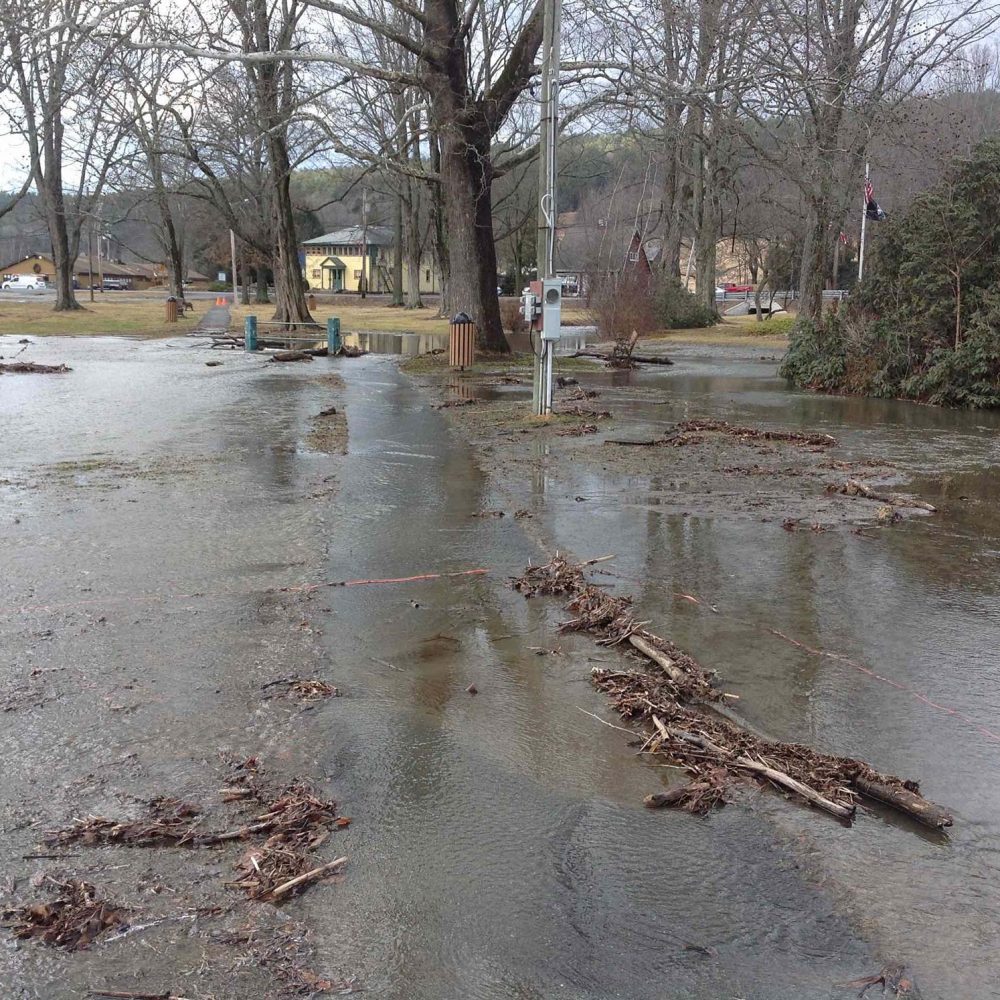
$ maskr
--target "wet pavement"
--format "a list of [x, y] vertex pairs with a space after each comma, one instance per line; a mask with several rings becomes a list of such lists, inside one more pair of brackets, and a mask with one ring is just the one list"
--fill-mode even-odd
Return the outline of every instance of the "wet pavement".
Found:
[[[33, 850], [41, 830], [82, 812], [119, 810], [126, 795], [203, 793], [219, 749], [255, 755], [324, 783], [353, 822], [334, 847], [351, 858], [343, 882], [317, 888], [283, 910], [315, 930], [318, 966], [357, 975], [372, 996], [391, 998], [821, 998], [853, 995], [841, 985], [895, 959], [914, 969], [925, 997], [1000, 997], [991, 969], [1000, 916], [996, 889], [1000, 797], [994, 787], [1000, 683], [993, 653], [999, 622], [996, 416], [790, 393], [774, 376], [775, 363], [738, 351], [679, 351], [674, 369], [631, 377], [666, 396], [656, 407], [629, 403], [626, 379], [597, 376], [642, 427], [707, 416], [833, 433], [862, 454], [879, 454], [913, 468], [916, 489], [942, 511], [865, 539], [842, 532], [792, 534], [744, 520], [658, 510], [654, 484], [635, 476], [627, 485], [587, 467], [550, 469], [545, 456], [504, 482], [485, 474], [444, 417], [387, 356], [272, 367], [234, 351], [215, 369], [189, 344], [51, 340], [35, 348], [31, 360], [69, 362], [69, 376], [4, 378], [0, 384], [0, 517], [4, 536], [0, 607], [1, 689], [38, 695], [5, 715], [0, 817], [9, 855], [0, 872], [22, 886], [39, 865], [15, 860]], [[924, 793], [956, 811], [950, 837], [932, 836], [884, 813], [865, 811], [851, 829], [769, 794], [752, 793], [706, 819], [644, 811], [640, 800], [670, 777], [637, 761], [625, 735], [585, 713], [613, 721], [587, 679], [591, 666], [622, 661], [582, 636], [557, 636], [558, 601], [521, 599], [505, 580], [557, 547], [583, 558], [616, 553], [603, 579], [635, 593], [642, 617], [724, 676], [744, 718], [768, 734], [870, 759], [878, 767], [921, 779]], [[141, 989], [143, 973], [191, 972], [202, 953], [169, 924], [69, 957], [28, 946], [0, 952], [0, 971], [21, 997], [69, 1000], [88, 986]], [[345, 694], [299, 716], [259, 704], [261, 681], [316, 670]], [[333, 398], [348, 414], [348, 455], [318, 455], [304, 446], [309, 418]], [[482, 576], [275, 596], [271, 589], [325, 580], [396, 577], [478, 568]], [[210, 861], [156, 857], [166, 882], [216, 877]], [[275, 994], [231, 992], [218, 959], [200, 982], [216, 998]], [[494, 508], [529, 510], [531, 519], [474, 517]], [[844, 658], [820, 657], [767, 630]], [[346, 383], [333, 393], [321, 378], [336, 371]]]

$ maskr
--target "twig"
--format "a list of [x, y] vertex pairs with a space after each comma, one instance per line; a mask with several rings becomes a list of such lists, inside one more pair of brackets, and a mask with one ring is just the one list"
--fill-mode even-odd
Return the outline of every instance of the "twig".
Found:
[[333, 861], [306, 872], [276, 887], [270, 894], [272, 899], [276, 899], [289, 892], [300, 885], [317, 879], [343, 864], [348, 860], [345, 855]]

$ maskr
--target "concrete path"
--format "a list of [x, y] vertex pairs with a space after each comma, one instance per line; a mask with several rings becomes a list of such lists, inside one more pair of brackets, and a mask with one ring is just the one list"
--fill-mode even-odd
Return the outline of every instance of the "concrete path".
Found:
[[230, 306], [213, 305], [208, 310], [195, 327], [194, 333], [198, 335], [207, 335], [228, 332], [230, 323]]

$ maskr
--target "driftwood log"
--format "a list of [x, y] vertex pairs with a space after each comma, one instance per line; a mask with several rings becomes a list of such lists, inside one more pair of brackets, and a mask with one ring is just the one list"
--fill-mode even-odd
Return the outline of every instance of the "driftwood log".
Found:
[[865, 796], [891, 806], [903, 812], [927, 826], [937, 829], [943, 829], [953, 824], [953, 817], [943, 808], [925, 799], [918, 794], [906, 788], [880, 782], [860, 772], [852, 780], [853, 785]]
[[[627, 359], [637, 363], [660, 365], [672, 365], [675, 363], [665, 356], [651, 355], [643, 355], [632, 353]], [[587, 350], [580, 350], [569, 356], [572, 357], [581, 357], [596, 358], [607, 362], [615, 360], [611, 354], [603, 352]]]

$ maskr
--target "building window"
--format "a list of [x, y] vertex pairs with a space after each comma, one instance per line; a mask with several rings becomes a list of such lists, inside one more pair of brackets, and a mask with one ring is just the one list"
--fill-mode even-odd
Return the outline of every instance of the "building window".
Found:
[[431, 278], [431, 274], [430, 269], [425, 269], [425, 281], [430, 282]]
[[319, 278], [321, 274], [320, 269], [317, 268], [312, 270], [312, 277], [315, 278]]
[[361, 270], [354, 270], [354, 278], [360, 281], [362, 274]]
[[636, 263], [639, 261], [639, 251], [630, 251], [628, 257], [629, 261]]

